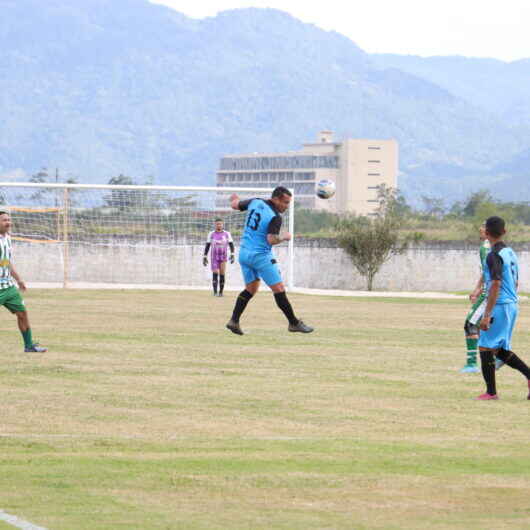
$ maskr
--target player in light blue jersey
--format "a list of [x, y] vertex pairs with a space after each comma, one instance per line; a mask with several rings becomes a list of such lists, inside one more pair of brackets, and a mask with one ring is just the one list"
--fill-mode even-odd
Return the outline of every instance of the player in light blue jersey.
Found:
[[245, 289], [238, 295], [232, 316], [226, 326], [232, 332], [239, 335], [243, 335], [239, 322], [241, 316], [251, 298], [255, 295], [259, 288], [261, 278], [269, 286], [273, 293], [277, 304], [287, 318], [289, 323], [288, 330], [292, 332], [310, 333], [314, 329], [297, 318], [287, 297], [275, 256], [272, 251], [273, 246], [291, 239], [291, 235], [287, 232], [280, 234], [282, 219], [281, 214], [286, 211], [289, 206], [292, 195], [287, 188], [280, 186], [274, 189], [270, 201], [257, 198], [241, 201], [235, 193], [230, 198], [231, 207], [236, 210], [246, 211], [245, 227], [240, 246], [239, 261], [245, 283]]
[[491, 251], [487, 257], [484, 272], [484, 279], [488, 295], [486, 306], [480, 327], [479, 345], [483, 377], [486, 383], [486, 392], [478, 397], [479, 400], [493, 400], [498, 399], [496, 388], [495, 356], [507, 365], [521, 372], [526, 379], [529, 390], [528, 399], [530, 399], [530, 369], [511, 349], [511, 339], [518, 312], [518, 297], [517, 293], [519, 270], [517, 258], [515, 252], [502, 241], [505, 230], [505, 223], [502, 218], [494, 216], [487, 219], [486, 224], [486, 235], [491, 244]]

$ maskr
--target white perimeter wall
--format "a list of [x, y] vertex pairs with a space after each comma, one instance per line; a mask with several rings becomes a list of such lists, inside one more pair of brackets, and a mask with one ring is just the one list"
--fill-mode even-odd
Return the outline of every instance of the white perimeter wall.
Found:
[[[119, 247], [72, 245], [69, 250], [69, 266], [68, 277], [70, 282], [137, 284], [159, 284], [181, 286], [208, 286], [211, 280], [211, 270], [202, 266], [203, 245], [193, 245], [166, 249], [135, 245]], [[454, 291], [471, 289], [479, 275], [478, 252], [476, 248], [447, 244], [423, 244], [391, 259], [375, 278], [374, 289], [397, 291]], [[355, 271], [346, 253], [341, 248], [323, 247], [317, 243], [306, 246], [295, 247], [295, 285], [299, 287], [326, 289], [364, 290], [366, 286], [365, 280]], [[15, 266], [27, 282], [63, 282], [63, 257], [62, 246], [58, 244], [32, 244], [15, 242]], [[520, 288], [524, 291], [530, 291], [530, 246], [516, 248], [520, 264]], [[239, 288], [243, 285], [237, 263], [227, 268], [227, 288]], [[287, 248], [283, 246], [275, 250], [285, 281], [287, 277]]]

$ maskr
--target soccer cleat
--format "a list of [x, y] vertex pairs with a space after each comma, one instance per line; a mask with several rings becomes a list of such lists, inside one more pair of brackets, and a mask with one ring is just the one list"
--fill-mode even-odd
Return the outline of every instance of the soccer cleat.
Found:
[[475, 365], [465, 365], [460, 371], [460, 373], [478, 373], [479, 371], [478, 367]]
[[219, 297], [223, 297], [223, 293], [219, 293], [218, 296]]
[[495, 369], [496, 371], [503, 367], [505, 363], [500, 359], [496, 358], [495, 361]]
[[314, 331], [314, 328], [310, 327], [303, 323], [300, 319], [296, 325], [289, 324], [288, 329], [289, 332], [293, 332], [310, 333]]
[[30, 352], [43, 353], [48, 351], [47, 348], [39, 346], [37, 342], [30, 347], [29, 348], [25, 348], [24, 352]]
[[485, 393], [480, 395], [475, 399], [480, 400], [498, 400], [498, 398], [497, 394], [492, 395], [487, 393]]
[[244, 335], [244, 334], [238, 322], [236, 322], [231, 319], [226, 325], [226, 328], [230, 330], [233, 333], [239, 335]]

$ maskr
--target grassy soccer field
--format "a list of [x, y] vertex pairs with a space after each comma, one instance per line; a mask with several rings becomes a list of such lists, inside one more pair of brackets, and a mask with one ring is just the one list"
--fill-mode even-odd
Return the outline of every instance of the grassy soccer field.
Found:
[[[482, 375], [457, 373], [464, 361], [463, 320], [467, 310], [466, 301], [378, 299], [290, 296], [297, 313], [318, 329], [312, 335], [291, 334], [271, 295], [264, 292], [251, 302], [241, 324], [248, 335], [240, 338], [223, 329], [236, 295], [218, 299], [206, 292], [110, 291], [33, 291], [25, 295], [36, 336], [51, 351], [46, 354], [23, 354], [14, 318], [1, 312], [0, 341], [2, 411], [0, 445], [0, 509], [50, 530], [153, 529], [441, 529], [530, 528], [530, 415], [526, 384], [521, 375], [506, 367], [498, 375], [499, 402], [477, 402], [471, 399], [483, 391]], [[530, 362], [530, 303], [523, 303], [513, 348]]]

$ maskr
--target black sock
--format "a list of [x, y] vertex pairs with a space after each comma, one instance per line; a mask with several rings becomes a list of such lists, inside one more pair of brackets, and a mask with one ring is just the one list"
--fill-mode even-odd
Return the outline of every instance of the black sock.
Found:
[[219, 279], [219, 293], [222, 294], [224, 289], [225, 280], [225, 276], [224, 274], [220, 274]]
[[482, 372], [486, 385], [487, 389], [487, 393], [491, 395], [496, 395], [495, 366], [494, 356], [492, 351], [488, 350], [489, 351], [480, 351], [481, 365]]
[[236, 302], [233, 312], [232, 316], [232, 320], [238, 324], [240, 317], [253, 295], [249, 292], [247, 290], [243, 290], [238, 296]]
[[497, 357], [501, 360], [507, 365], [519, 371], [528, 379], [530, 379], [530, 368], [513, 352], [508, 350], [500, 349], [497, 353]]
[[217, 294], [218, 278], [218, 273], [213, 273], [213, 277], [212, 281], [213, 289], [214, 294]]
[[278, 306], [282, 311], [285, 315], [291, 325], [297, 325], [299, 321], [295, 316], [294, 312], [285, 292], [278, 293], [274, 293], [274, 297]]

